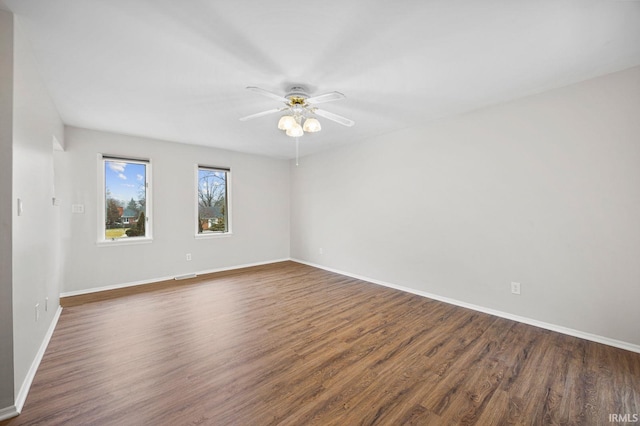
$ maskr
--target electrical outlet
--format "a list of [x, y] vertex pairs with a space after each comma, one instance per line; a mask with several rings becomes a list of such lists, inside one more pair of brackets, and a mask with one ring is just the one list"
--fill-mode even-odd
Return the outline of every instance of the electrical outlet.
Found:
[[511, 282], [511, 293], [514, 294], [520, 295], [521, 293], [521, 284], [516, 282]]
[[186, 255], [186, 259], [187, 261], [191, 261], [192, 259], [191, 253], [187, 253]]
[[319, 248], [319, 254], [322, 255], [323, 255], [323, 248]]
[[39, 309], [39, 304], [38, 302], [35, 306], [35, 321], [38, 322], [40, 314]]

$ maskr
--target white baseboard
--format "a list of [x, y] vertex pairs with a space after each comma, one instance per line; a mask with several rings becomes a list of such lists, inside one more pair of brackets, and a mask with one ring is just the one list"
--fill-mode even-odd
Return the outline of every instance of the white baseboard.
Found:
[[621, 341], [549, 323], [484, 307], [453, 299], [390, 283], [331, 268], [299, 259], [291, 258], [292, 261], [365, 281], [391, 288], [458, 306], [466, 308], [511, 320], [579, 338], [635, 352], [640, 354], [640, 345], [633, 344], [628, 342]]
[[[286, 261], [292, 261], [376, 284], [436, 300], [504, 318], [575, 337], [635, 352], [640, 354], [640, 345], [630, 343], [586, 332], [517, 315], [488, 308], [406, 287], [336, 269], [294, 258], [283, 258], [267, 261], [219, 268], [195, 272], [198, 275], [220, 272]], [[161, 281], [172, 280], [176, 276], [167, 276], [139, 281], [61, 293], [59, 297], [67, 297], [128, 287], [155, 283]]]
[[[176, 274], [171, 276], [159, 277], [138, 281], [92, 288], [60, 293], [60, 298], [67, 297], [88, 294], [98, 292], [112, 290], [129, 287], [156, 283], [161, 281], [174, 280]], [[250, 267], [257, 266], [286, 261], [291, 260], [290, 258], [285, 258], [281, 259], [278, 259], [261, 262], [217, 268], [213, 269], [194, 272], [190, 272], [199, 275], [228, 271]]]
[[4, 408], [0, 409], [0, 421], [14, 417], [18, 415], [19, 413], [16, 408], [15, 406], [11, 406]]
[[36, 355], [29, 369], [21, 387], [15, 399], [15, 407], [16, 415], [21, 412], [25, 402], [32, 383], [47, 347], [50, 341], [59, 319], [63, 308], [59, 306]]

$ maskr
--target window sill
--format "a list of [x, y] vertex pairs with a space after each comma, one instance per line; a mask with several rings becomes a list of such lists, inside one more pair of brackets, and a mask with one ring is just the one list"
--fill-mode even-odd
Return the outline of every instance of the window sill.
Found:
[[112, 246], [137, 245], [140, 244], [148, 244], [152, 243], [153, 239], [151, 238], [120, 238], [122, 239], [110, 240], [101, 240], [97, 242], [97, 245], [101, 247]]
[[210, 233], [196, 234], [194, 238], [197, 239], [209, 239], [224, 238], [232, 236], [232, 232], [226, 232], [224, 233]]

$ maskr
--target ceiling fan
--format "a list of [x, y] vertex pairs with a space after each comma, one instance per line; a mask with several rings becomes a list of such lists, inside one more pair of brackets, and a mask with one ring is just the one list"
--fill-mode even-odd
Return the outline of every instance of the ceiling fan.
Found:
[[281, 112], [285, 113], [280, 119], [278, 123], [278, 128], [284, 131], [288, 136], [297, 137], [303, 136], [305, 132], [313, 133], [321, 130], [320, 122], [313, 116], [317, 115], [348, 127], [355, 125], [354, 121], [333, 113], [314, 107], [317, 104], [344, 99], [345, 95], [336, 91], [316, 96], [310, 97], [305, 88], [301, 86], [294, 86], [290, 87], [286, 94], [282, 96], [260, 88], [251, 86], [246, 88], [267, 97], [284, 103], [283, 107], [273, 109], [261, 112], [240, 118], [241, 122], [271, 114]]

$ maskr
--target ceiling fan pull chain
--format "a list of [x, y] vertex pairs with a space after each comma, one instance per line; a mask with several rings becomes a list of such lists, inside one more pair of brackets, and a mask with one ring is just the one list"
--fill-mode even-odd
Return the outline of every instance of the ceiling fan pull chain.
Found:
[[299, 137], [297, 137], [295, 138], [296, 144], [296, 166], [298, 166], [299, 150]]

